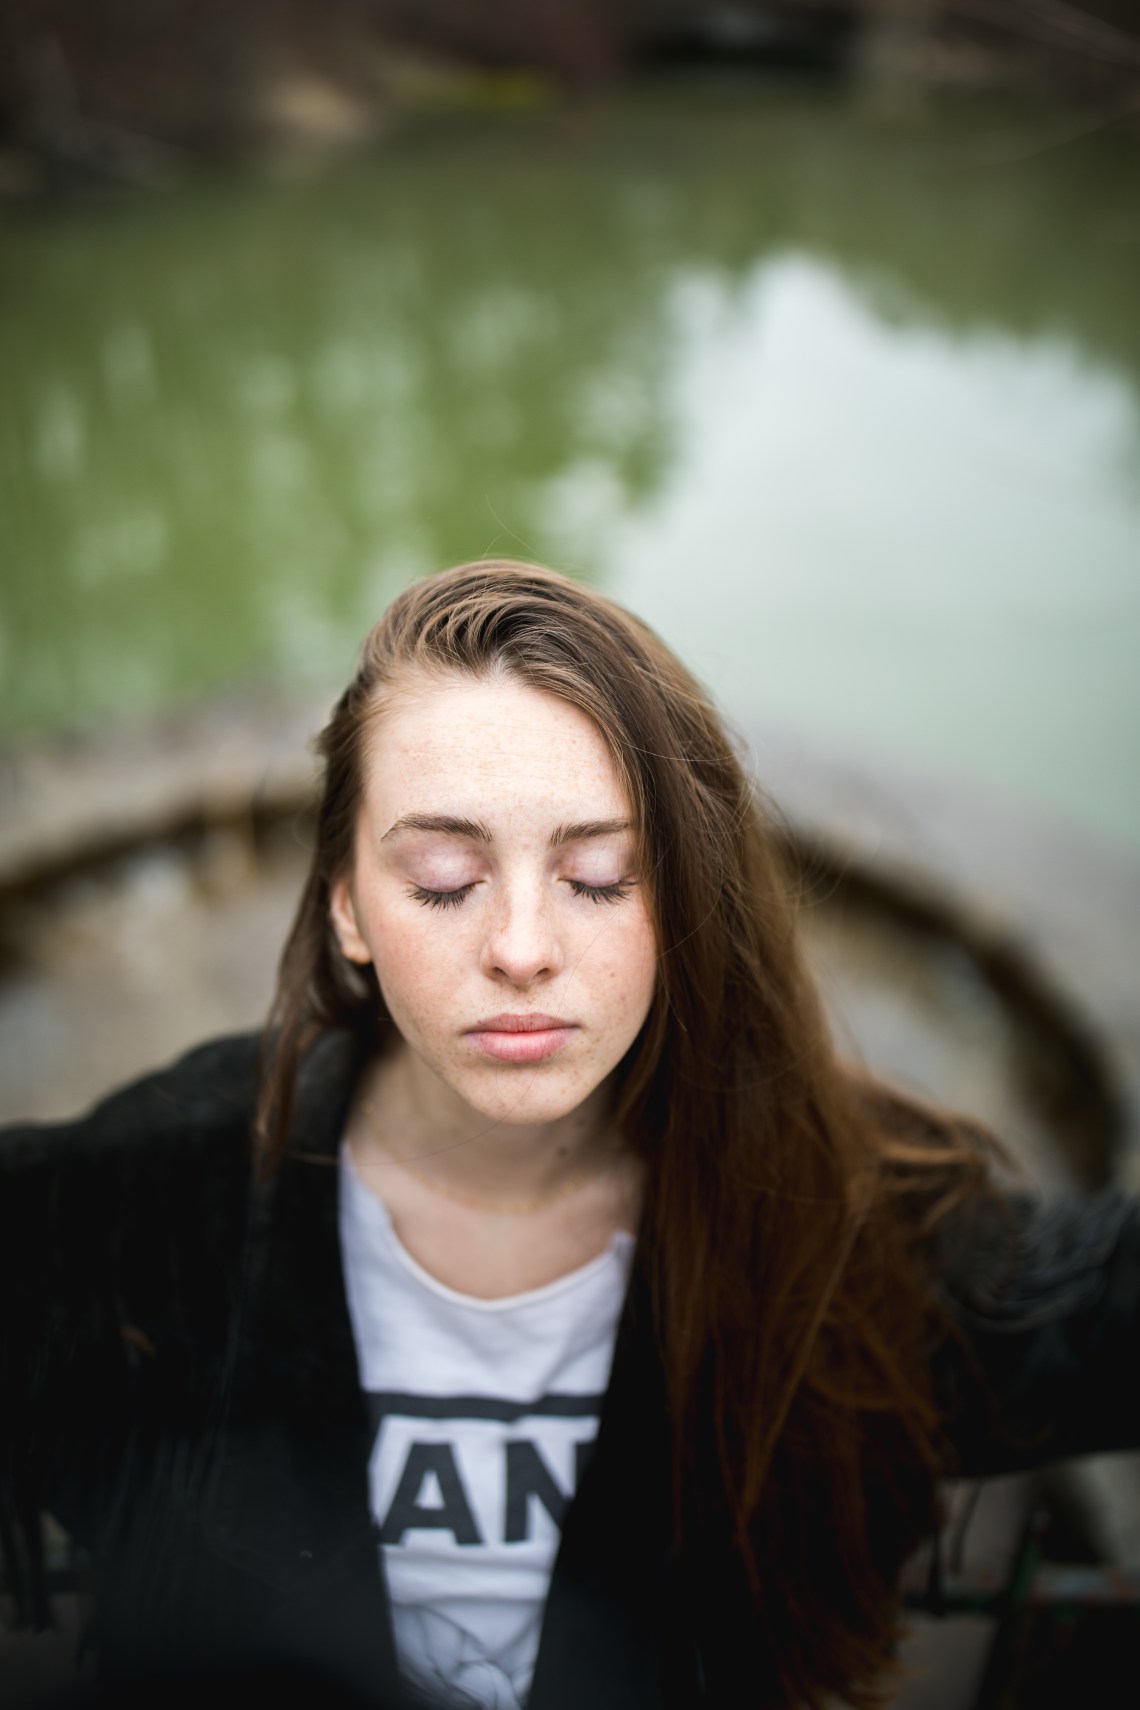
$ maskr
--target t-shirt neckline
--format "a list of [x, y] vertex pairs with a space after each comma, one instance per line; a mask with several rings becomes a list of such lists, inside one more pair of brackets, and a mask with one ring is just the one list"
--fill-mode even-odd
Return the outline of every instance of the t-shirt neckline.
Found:
[[387, 1204], [360, 1178], [346, 1138], [341, 1141], [340, 1160], [342, 1173], [367, 1218], [381, 1231], [387, 1246], [397, 1263], [421, 1286], [450, 1303], [470, 1310], [495, 1313], [545, 1304], [563, 1294], [584, 1286], [616, 1260], [625, 1269], [634, 1245], [634, 1236], [627, 1230], [615, 1230], [603, 1250], [585, 1263], [546, 1284], [508, 1295], [489, 1298], [472, 1295], [454, 1289], [440, 1280], [418, 1262], [401, 1241]]

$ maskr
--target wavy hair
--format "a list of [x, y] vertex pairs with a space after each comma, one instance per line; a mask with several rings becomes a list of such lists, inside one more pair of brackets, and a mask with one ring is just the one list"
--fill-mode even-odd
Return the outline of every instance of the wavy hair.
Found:
[[301, 1056], [322, 1028], [351, 1028], [373, 1049], [392, 1032], [373, 972], [343, 958], [329, 923], [330, 885], [350, 867], [370, 743], [383, 741], [383, 702], [408, 673], [504, 674], [578, 707], [602, 733], [630, 802], [658, 950], [659, 980], [648, 1020], [618, 1071], [617, 1114], [626, 1142], [645, 1165], [646, 1185], [638, 1248], [666, 1383], [677, 1540], [720, 1589], [705, 1613], [710, 1646], [745, 1631], [756, 1704], [821, 1704], [833, 1693], [858, 1706], [878, 1703], [898, 1634], [897, 1571], [935, 1520], [939, 1422], [929, 1383], [930, 1306], [921, 1275], [922, 1236], [981, 1173], [978, 1150], [965, 1130], [891, 1093], [839, 1063], [799, 949], [793, 901], [775, 832], [708, 696], [655, 633], [609, 598], [540, 566], [483, 560], [422, 580], [398, 596], [365, 640], [357, 671], [318, 741], [325, 771], [311, 868], [284, 952], [268, 1026], [256, 1130], [266, 1169], [283, 1149]]

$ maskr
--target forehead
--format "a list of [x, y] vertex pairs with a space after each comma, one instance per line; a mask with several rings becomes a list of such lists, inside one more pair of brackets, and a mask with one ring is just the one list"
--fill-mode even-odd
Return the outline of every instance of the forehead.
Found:
[[382, 813], [475, 811], [486, 820], [497, 806], [513, 813], [525, 808], [564, 819], [624, 817], [630, 807], [605, 741], [591, 718], [567, 702], [510, 677], [472, 679], [457, 675], [406, 681], [378, 712], [366, 753], [365, 788], [367, 805]]

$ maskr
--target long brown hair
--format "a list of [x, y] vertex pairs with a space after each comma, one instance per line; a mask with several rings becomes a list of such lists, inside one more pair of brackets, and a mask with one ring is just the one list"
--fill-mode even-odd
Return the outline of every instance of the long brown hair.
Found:
[[926, 1369], [927, 1308], [918, 1273], [919, 1235], [978, 1172], [977, 1152], [952, 1128], [840, 1066], [799, 951], [793, 906], [773, 831], [709, 697], [650, 629], [607, 597], [541, 567], [496, 560], [466, 565], [420, 582], [400, 594], [365, 640], [358, 670], [318, 741], [326, 768], [312, 867], [284, 953], [269, 1025], [257, 1128], [267, 1166], [283, 1147], [301, 1055], [320, 1029], [348, 1026], [378, 1049], [391, 1029], [374, 976], [343, 958], [329, 923], [329, 888], [351, 862], [369, 743], [382, 740], [383, 699], [409, 671], [509, 675], [580, 708], [603, 734], [630, 801], [659, 952], [658, 990], [645, 1026], [619, 1071], [617, 1114], [628, 1144], [648, 1167], [639, 1249], [666, 1379], [677, 1525], [733, 1569], [755, 1649], [755, 1702], [821, 1704], [830, 1692], [857, 1704], [876, 1703], [897, 1634], [896, 1575], [903, 1557], [933, 1523], [938, 1423]]

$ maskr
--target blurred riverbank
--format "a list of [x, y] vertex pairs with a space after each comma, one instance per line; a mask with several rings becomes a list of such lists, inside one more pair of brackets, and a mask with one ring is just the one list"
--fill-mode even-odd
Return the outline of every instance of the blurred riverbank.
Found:
[[154, 0], [144, 8], [123, 0], [44, 0], [5, 9], [0, 21], [0, 195], [25, 196], [112, 185], [163, 186], [202, 158], [369, 146], [398, 131], [418, 114], [532, 106], [624, 80], [713, 69], [769, 78], [788, 73], [918, 94], [954, 91], [1045, 95], [1083, 110], [1083, 123], [1140, 123], [1140, 36], [1129, 0], [995, 0], [706, 0], [625, 0], [604, 7], [589, 0], [557, 0], [545, 6], [479, 5], [473, 0], [434, 0], [413, 8], [394, 0]]

